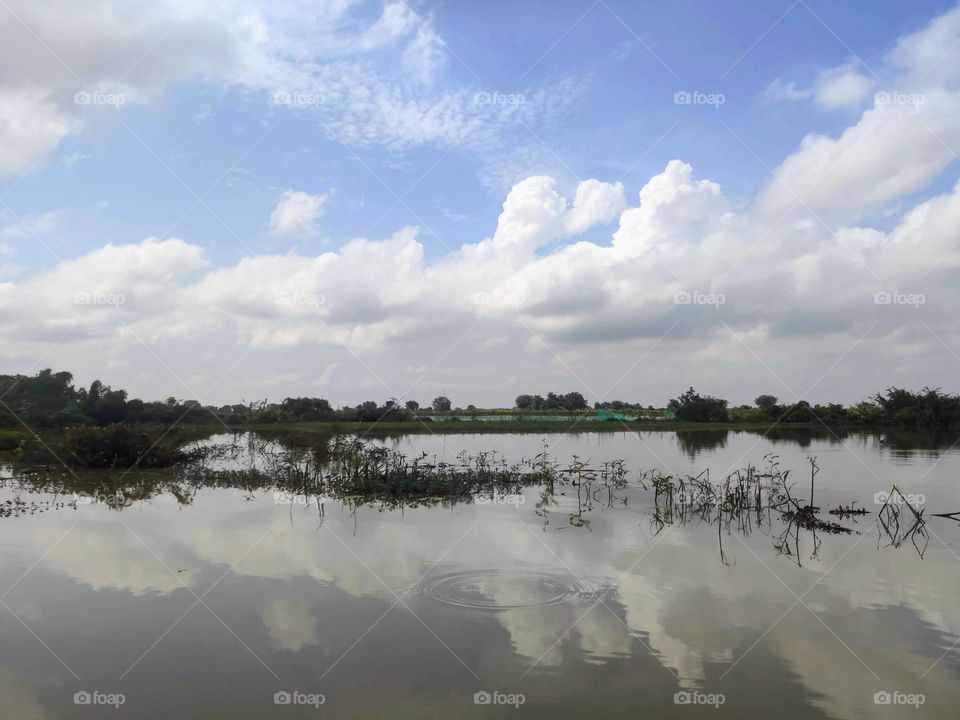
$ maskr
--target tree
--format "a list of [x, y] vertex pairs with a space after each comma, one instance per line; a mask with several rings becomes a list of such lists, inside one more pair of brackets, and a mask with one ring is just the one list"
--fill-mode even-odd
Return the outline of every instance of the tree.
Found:
[[444, 396], [437, 396], [432, 402], [432, 407], [435, 412], [450, 412], [452, 405], [450, 399]]
[[357, 419], [361, 422], [375, 422], [381, 419], [384, 413], [378, 406], [376, 402], [372, 401], [366, 401], [357, 406]]
[[519, 409], [534, 409], [534, 396], [527, 394], [520, 394], [515, 401], [515, 407]]
[[566, 394], [563, 398], [563, 407], [568, 410], [577, 410], [587, 408], [587, 402], [581, 393], [577, 392], [572, 392]]
[[97, 424], [103, 426], [124, 421], [128, 418], [127, 403], [127, 392], [123, 390], [114, 390], [95, 379], [87, 392], [82, 390], [79, 394], [79, 407], [82, 412], [92, 418]]
[[778, 401], [777, 397], [768, 394], [764, 394], [757, 397], [754, 402], [756, 406], [766, 411], [770, 410], [776, 406]]
[[303, 398], [285, 398], [280, 406], [280, 414], [282, 419], [286, 420], [307, 421], [326, 420], [333, 419], [335, 414], [327, 399], [302, 397]]
[[406, 409], [411, 412], [415, 412], [419, 410], [420, 407], [418, 402], [414, 400], [408, 400], [405, 404]]
[[679, 397], [669, 401], [668, 407], [675, 415], [678, 420], [696, 422], [726, 422], [729, 418], [727, 408], [727, 401], [709, 396], [701, 396], [691, 387]]

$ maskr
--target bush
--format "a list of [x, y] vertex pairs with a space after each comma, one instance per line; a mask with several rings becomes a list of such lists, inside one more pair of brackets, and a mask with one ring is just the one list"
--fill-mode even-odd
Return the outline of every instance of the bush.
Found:
[[68, 429], [58, 438], [49, 437], [42, 442], [34, 436], [24, 441], [18, 449], [18, 462], [54, 466], [62, 462], [70, 467], [91, 468], [152, 468], [169, 467], [190, 459], [191, 455], [180, 449], [178, 439], [119, 424], [106, 427], [78, 427]]

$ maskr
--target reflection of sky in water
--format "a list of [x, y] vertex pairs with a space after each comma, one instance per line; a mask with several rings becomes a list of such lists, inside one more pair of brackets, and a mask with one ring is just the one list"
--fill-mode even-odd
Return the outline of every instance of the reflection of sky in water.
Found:
[[[547, 523], [535, 513], [536, 490], [520, 505], [465, 505], [398, 511], [361, 508], [355, 513], [328, 502], [323, 523], [315, 506], [277, 506], [268, 491], [249, 501], [238, 491], [205, 490], [183, 509], [168, 495], [116, 512], [99, 504], [0, 521], [0, 592], [15, 583], [0, 605], [0, 717], [100, 717], [93, 709], [73, 706], [73, 691], [86, 688], [127, 694], [127, 717], [279, 716], [271, 697], [280, 688], [326, 693], [331, 716], [494, 716], [507, 710], [473, 706], [472, 694], [481, 688], [526, 693], [522, 717], [598, 714], [676, 717], [672, 694], [681, 686], [726, 694], [717, 718], [761, 712], [790, 717], [948, 717], [960, 699], [960, 651], [955, 649], [923, 676], [960, 636], [959, 527], [947, 520], [930, 520], [931, 543], [922, 561], [911, 547], [880, 549], [873, 516], [859, 520], [860, 536], [823, 536], [815, 558], [811, 534], [800, 531], [799, 560], [776, 555], [768, 528], [722, 537], [729, 565], [721, 564], [716, 526], [669, 526], [657, 536], [645, 506], [649, 495], [632, 489], [613, 509], [595, 504], [588, 528], [571, 528], [567, 515], [577, 506], [570, 494], [558, 498]], [[896, 481], [906, 492], [925, 493], [931, 511], [960, 509], [955, 453], [938, 461], [924, 452], [906, 460], [867, 439], [846, 440], [867, 467], [841, 445], [815, 439], [808, 448], [777, 444], [783, 467], [796, 468], [798, 487], [806, 488], [805, 454], [820, 456], [818, 502], [826, 506], [855, 499], [872, 510], [872, 494]], [[670, 434], [563, 437], [554, 447], [559, 459], [575, 453], [595, 462], [623, 456], [631, 467], [711, 468], [716, 473], [772, 450], [754, 436], [732, 434], [694, 457]], [[413, 453], [499, 448], [512, 460], [540, 451], [539, 437], [404, 438], [399, 444]], [[926, 693], [921, 709], [876, 707], [872, 695], [882, 689]]]

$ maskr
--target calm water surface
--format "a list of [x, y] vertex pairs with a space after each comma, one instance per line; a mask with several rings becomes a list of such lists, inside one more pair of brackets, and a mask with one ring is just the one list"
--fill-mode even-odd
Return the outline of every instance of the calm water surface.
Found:
[[[493, 502], [417, 508], [345, 507], [338, 502], [279, 498], [270, 490], [203, 489], [188, 497], [165, 493], [117, 510], [100, 502], [0, 519], [0, 718], [106, 718], [645, 717], [956, 718], [960, 687], [960, 524], [933, 516], [913, 538], [891, 537], [877, 523], [875, 495], [897, 485], [930, 513], [960, 511], [960, 456], [951, 438], [854, 435], [839, 440], [798, 435], [772, 441], [753, 434], [700, 432], [559, 435], [410, 436], [380, 441], [415, 456], [423, 452], [452, 461], [460, 451], [496, 450], [512, 461], [538, 453], [546, 442], [557, 459], [626, 460], [632, 487], [586, 505], [571, 487], [544, 508], [537, 488]], [[727, 531], [699, 520], [657, 522], [651, 493], [636, 486], [637, 470], [656, 468], [669, 473], [695, 473], [709, 467], [712, 479], [769, 453], [794, 472], [799, 495], [808, 493], [808, 454], [818, 457], [816, 504], [826, 508], [855, 501], [873, 514], [841, 521], [856, 533], [835, 536], [793, 528], [779, 521]], [[123, 707], [75, 704], [75, 694], [84, 693], [123, 694]], [[497, 704], [475, 704], [476, 693], [496, 693]], [[16, 481], [7, 481], [0, 502], [17, 496]], [[21, 499], [43, 503], [56, 497], [19, 492]], [[291, 704], [275, 704], [276, 693], [290, 693]], [[890, 693], [891, 704], [876, 704], [876, 693]]]

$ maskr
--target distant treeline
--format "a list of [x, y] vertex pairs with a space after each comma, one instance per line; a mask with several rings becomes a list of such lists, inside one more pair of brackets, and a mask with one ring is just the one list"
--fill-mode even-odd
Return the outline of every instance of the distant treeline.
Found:
[[[163, 401], [147, 401], [129, 398], [126, 390], [115, 390], [96, 379], [88, 388], [74, 388], [72, 374], [45, 369], [35, 376], [15, 375], [0, 375], [0, 427], [41, 428], [87, 425], [104, 426], [123, 423], [131, 425], [168, 425], [173, 423], [196, 424], [215, 422], [266, 423], [327, 420], [370, 422], [381, 420], [407, 420], [420, 410], [419, 402], [388, 400], [382, 404], [370, 400], [353, 407], [333, 408], [327, 400], [320, 398], [287, 398], [280, 403], [256, 402], [221, 406], [203, 405], [195, 400], [181, 400], [171, 397]], [[452, 412], [451, 400], [440, 395], [431, 402], [430, 409], [438, 413]]]
[[579, 410], [588, 408], [587, 401], [580, 392], [571, 392], [563, 395], [559, 395], [548, 391], [546, 398], [539, 395], [522, 394], [515, 399], [515, 408], [526, 410]]
[[755, 399], [754, 405], [745, 405], [729, 408], [726, 400], [700, 395], [691, 388], [685, 393], [669, 402], [668, 409], [677, 420], [695, 422], [765, 422], [788, 423], [822, 423], [828, 425], [849, 425], [915, 427], [948, 427], [960, 425], [960, 396], [944, 393], [938, 388], [925, 387], [918, 392], [892, 387], [853, 406], [845, 406], [839, 403], [819, 404], [813, 405], [803, 400], [790, 404], [781, 404], [774, 395], [761, 395]]
[[[114, 390], [97, 379], [87, 388], [74, 388], [72, 374], [46, 369], [33, 376], [0, 374], [0, 428], [37, 428], [74, 426], [199, 424], [214, 422], [255, 424], [314, 421], [367, 422], [412, 420], [430, 413], [444, 414], [460, 412], [445, 395], [437, 397], [424, 409], [414, 400], [367, 401], [358, 405], [333, 408], [325, 398], [287, 398], [279, 403], [257, 402], [207, 407], [194, 400], [145, 401], [128, 397], [126, 390]], [[811, 405], [805, 401], [783, 404], [773, 395], [760, 395], [753, 405], [729, 407], [727, 400], [699, 394], [692, 388], [670, 401], [665, 412], [622, 401], [597, 402], [594, 408], [636, 412], [643, 418], [715, 423], [736, 422], [917, 427], [948, 427], [960, 425], [960, 397], [927, 387], [917, 392], [893, 387], [851, 407], [837, 403]], [[545, 396], [524, 394], [516, 397], [516, 409], [530, 411], [585, 411], [589, 406], [581, 392], [559, 394], [551, 392]], [[466, 411], [478, 411], [471, 404]]]

